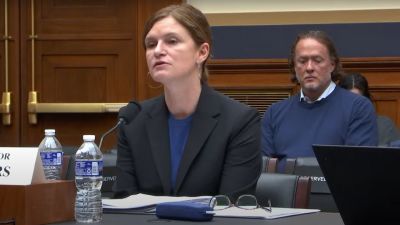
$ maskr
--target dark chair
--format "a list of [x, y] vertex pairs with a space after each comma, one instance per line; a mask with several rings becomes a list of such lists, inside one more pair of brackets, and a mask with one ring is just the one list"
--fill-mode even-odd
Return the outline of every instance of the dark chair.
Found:
[[64, 153], [63, 157], [61, 173], [61, 176], [60, 176], [62, 180], [66, 180], [67, 179], [67, 175], [70, 165], [70, 163], [71, 155], [65, 155]]
[[292, 158], [287, 158], [285, 163], [284, 172], [286, 174], [294, 174], [295, 167], [296, 163], [296, 159]]
[[273, 173], [262, 173], [258, 181], [255, 195], [258, 200], [260, 205], [267, 206], [268, 198], [271, 202], [272, 207], [299, 208], [308, 208], [311, 184], [311, 181], [309, 177], [306, 177], [294, 175]]
[[309, 207], [312, 208], [321, 209], [321, 211], [330, 212], [338, 212], [338, 210], [332, 195], [321, 170], [318, 163], [317, 159], [314, 157], [301, 157], [294, 159], [293, 174], [301, 176], [309, 176], [311, 179], [311, 187], [310, 202]]
[[69, 163], [67, 169], [68, 167], [65, 178], [67, 180], [74, 180], [75, 178], [75, 155], [70, 155]]
[[278, 162], [277, 158], [274, 158], [266, 156], [262, 156], [262, 172], [265, 173], [275, 173], [277, 170], [277, 162]]
[[78, 150], [79, 147], [75, 146], [63, 146], [63, 149], [64, 155], [75, 155], [77, 150]]
[[117, 154], [117, 150], [115, 149], [103, 154], [103, 182], [101, 192], [102, 190], [102, 196], [105, 197], [109, 197], [113, 196], [113, 193], [112, 188], [114, 184], [117, 179], [117, 169], [116, 164]]

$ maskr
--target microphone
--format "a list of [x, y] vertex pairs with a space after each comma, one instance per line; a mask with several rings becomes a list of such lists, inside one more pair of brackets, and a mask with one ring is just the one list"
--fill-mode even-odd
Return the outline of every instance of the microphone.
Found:
[[118, 120], [117, 124], [102, 135], [100, 141], [99, 145], [99, 149], [101, 150], [101, 146], [104, 138], [113, 131], [117, 128], [122, 124], [128, 124], [135, 119], [135, 118], [139, 113], [141, 110], [141, 105], [135, 101], [130, 101], [127, 105], [120, 108], [118, 115]]
[[118, 116], [119, 121], [124, 124], [129, 124], [137, 115], [141, 110], [141, 105], [135, 101], [130, 101], [128, 104], [120, 109]]

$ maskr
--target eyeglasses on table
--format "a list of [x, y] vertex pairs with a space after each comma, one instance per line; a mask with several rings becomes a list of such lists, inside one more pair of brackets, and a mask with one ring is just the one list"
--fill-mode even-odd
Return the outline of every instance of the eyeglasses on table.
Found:
[[271, 202], [270, 200], [266, 201], [268, 202], [268, 206], [265, 207], [260, 205], [254, 195], [250, 195], [246, 194], [247, 195], [242, 195], [238, 197], [235, 203], [236, 204], [232, 204], [230, 198], [224, 195], [217, 195], [211, 198], [209, 202], [209, 205], [214, 211], [226, 209], [232, 207], [236, 207], [242, 209], [249, 210], [253, 210], [259, 208], [261, 208], [269, 212], [272, 212]]

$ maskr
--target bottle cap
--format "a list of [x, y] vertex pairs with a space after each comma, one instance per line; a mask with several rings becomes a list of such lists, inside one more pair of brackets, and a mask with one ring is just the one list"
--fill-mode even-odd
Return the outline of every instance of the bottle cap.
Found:
[[95, 139], [95, 135], [83, 135], [83, 140], [86, 141], [94, 141]]
[[55, 135], [55, 129], [45, 129], [45, 135]]

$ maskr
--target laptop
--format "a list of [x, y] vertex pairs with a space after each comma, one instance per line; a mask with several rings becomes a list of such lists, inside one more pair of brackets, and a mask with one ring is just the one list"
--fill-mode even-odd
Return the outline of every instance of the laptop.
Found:
[[378, 224], [400, 224], [400, 148], [378, 147], [353, 146], [313, 145], [313, 149], [321, 169], [327, 182], [342, 218], [345, 225]]

